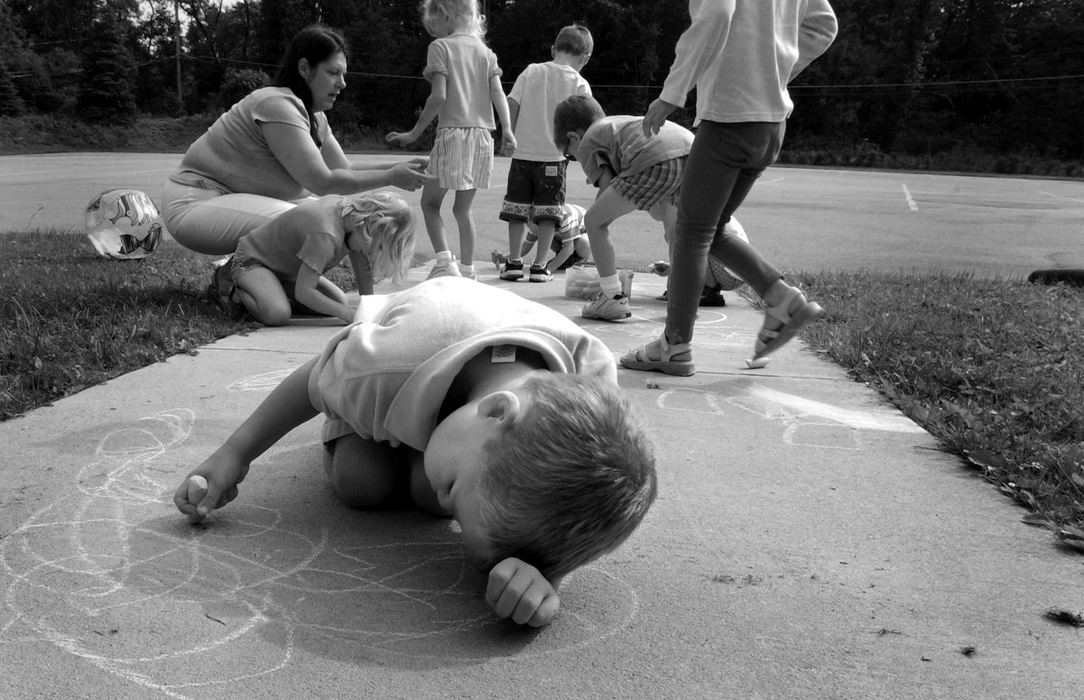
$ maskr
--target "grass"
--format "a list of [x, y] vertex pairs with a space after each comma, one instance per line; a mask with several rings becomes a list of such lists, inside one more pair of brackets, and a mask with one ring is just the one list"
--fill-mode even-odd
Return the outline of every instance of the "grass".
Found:
[[150, 257], [137, 261], [113, 261], [98, 257], [82, 234], [53, 230], [0, 234], [0, 313], [0, 419], [5, 420], [85, 388], [179, 353], [197, 354], [199, 347], [216, 339], [258, 327], [254, 322], [230, 322], [204, 294], [211, 270], [206, 259], [167, 241]]
[[[855, 380], [869, 384], [1000, 490], [1031, 510], [1024, 520], [1057, 532], [1064, 543], [1084, 550], [1084, 289], [1026, 284], [1022, 281], [952, 276], [836, 272], [795, 275], [806, 292], [830, 310], [827, 319], [802, 333], [806, 344], [847, 369]], [[81, 234], [56, 230], [0, 235], [0, 390], [0, 420], [8, 419], [95, 384], [180, 353], [198, 354], [199, 347], [216, 339], [258, 328], [256, 323], [228, 321], [203, 292], [209, 278], [208, 259], [167, 241], [145, 261], [115, 262], [97, 257]], [[345, 289], [352, 289], [352, 275], [342, 266], [331, 277]]]
[[1032, 285], [1022, 280], [980, 279], [966, 275], [916, 275], [837, 272], [796, 276], [804, 290], [830, 310], [825, 321], [806, 328], [802, 340], [846, 369], [852, 378], [872, 386], [939, 441], [945, 450], [961, 456], [997, 488], [1033, 511], [1025, 521], [1056, 531], [1067, 545], [1084, 548], [1084, 361], [1084, 288]]

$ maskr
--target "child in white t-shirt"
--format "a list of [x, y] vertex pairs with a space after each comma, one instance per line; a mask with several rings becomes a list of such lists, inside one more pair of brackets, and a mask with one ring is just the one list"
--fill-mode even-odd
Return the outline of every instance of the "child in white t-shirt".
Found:
[[545, 263], [556, 228], [560, 221], [565, 197], [567, 160], [553, 142], [553, 115], [557, 104], [573, 95], [591, 95], [590, 87], [580, 73], [593, 52], [593, 39], [589, 30], [579, 25], [569, 25], [560, 31], [551, 50], [553, 61], [529, 64], [517, 78], [508, 99], [517, 146], [510, 165], [506, 195], [498, 218], [508, 223], [509, 255], [500, 272], [501, 279], [515, 281], [524, 277], [522, 249], [526, 227], [533, 226], [540, 242], [534, 261], [529, 270], [529, 281], [546, 282], [552, 279], [552, 270]]

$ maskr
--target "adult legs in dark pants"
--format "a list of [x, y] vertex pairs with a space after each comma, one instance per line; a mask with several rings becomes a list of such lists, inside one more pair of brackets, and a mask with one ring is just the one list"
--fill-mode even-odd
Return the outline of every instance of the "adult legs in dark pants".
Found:
[[758, 337], [753, 358], [759, 358], [780, 347], [806, 322], [824, 314], [819, 306], [806, 300], [799, 290], [783, 283], [780, 271], [763, 258], [749, 243], [726, 233], [724, 226], [749, 193], [760, 174], [774, 162], [782, 145], [785, 123], [748, 122], [744, 123], [721, 123], [704, 120], [699, 125], [686, 166], [681, 188], [668, 286], [667, 321], [663, 337], [625, 355], [621, 360], [622, 366], [632, 369], [650, 370], [685, 376], [694, 373], [690, 345], [709, 251], [746, 282], [763, 299], [768, 308], [765, 323]]

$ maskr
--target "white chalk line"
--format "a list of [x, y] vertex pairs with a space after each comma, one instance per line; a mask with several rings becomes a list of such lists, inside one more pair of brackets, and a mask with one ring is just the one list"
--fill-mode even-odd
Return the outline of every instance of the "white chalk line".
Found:
[[912, 196], [910, 191], [907, 185], [903, 183], [902, 188], [905, 200], [910, 211], [918, 211], [919, 207]]

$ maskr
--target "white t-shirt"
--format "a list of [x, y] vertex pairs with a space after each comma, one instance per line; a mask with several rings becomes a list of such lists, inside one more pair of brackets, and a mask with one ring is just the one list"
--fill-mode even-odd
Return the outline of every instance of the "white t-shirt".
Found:
[[661, 100], [683, 107], [689, 91], [695, 86], [697, 90], [696, 118], [720, 122], [782, 122], [794, 108], [786, 86], [795, 76], [828, 48], [837, 33], [837, 20], [828, 0], [689, 0], [691, 24], [679, 39], [675, 48], [675, 58], [661, 92]]
[[538, 162], [555, 162], [564, 160], [564, 156], [554, 144], [553, 121], [556, 106], [565, 99], [574, 95], [591, 95], [590, 86], [580, 73], [570, 66], [551, 61], [531, 64], [518, 76], [508, 97], [519, 105], [515, 133], [517, 144], [514, 159]]
[[395, 294], [364, 296], [352, 323], [331, 339], [311, 372], [308, 385], [311, 404], [327, 416], [322, 436], [324, 442], [352, 433], [373, 441], [403, 444], [423, 452], [434, 427], [449, 387], [466, 362], [490, 345], [513, 345], [539, 351], [551, 371], [599, 377], [616, 385], [616, 367], [612, 352], [602, 342], [561, 313], [509, 291], [461, 278], [446, 277], [429, 280]]
[[[187, 149], [177, 172], [170, 179], [182, 184], [205, 188], [204, 179], [210, 179], [230, 192], [261, 195], [289, 201], [300, 199], [310, 194], [290, 174], [273, 153], [262, 131], [262, 125], [268, 123], [288, 125], [302, 130], [307, 135], [310, 131], [309, 119], [303, 102], [287, 87], [265, 87], [254, 91], [236, 103]], [[326, 114], [318, 112], [315, 117], [320, 138], [325, 142], [330, 135]]]

